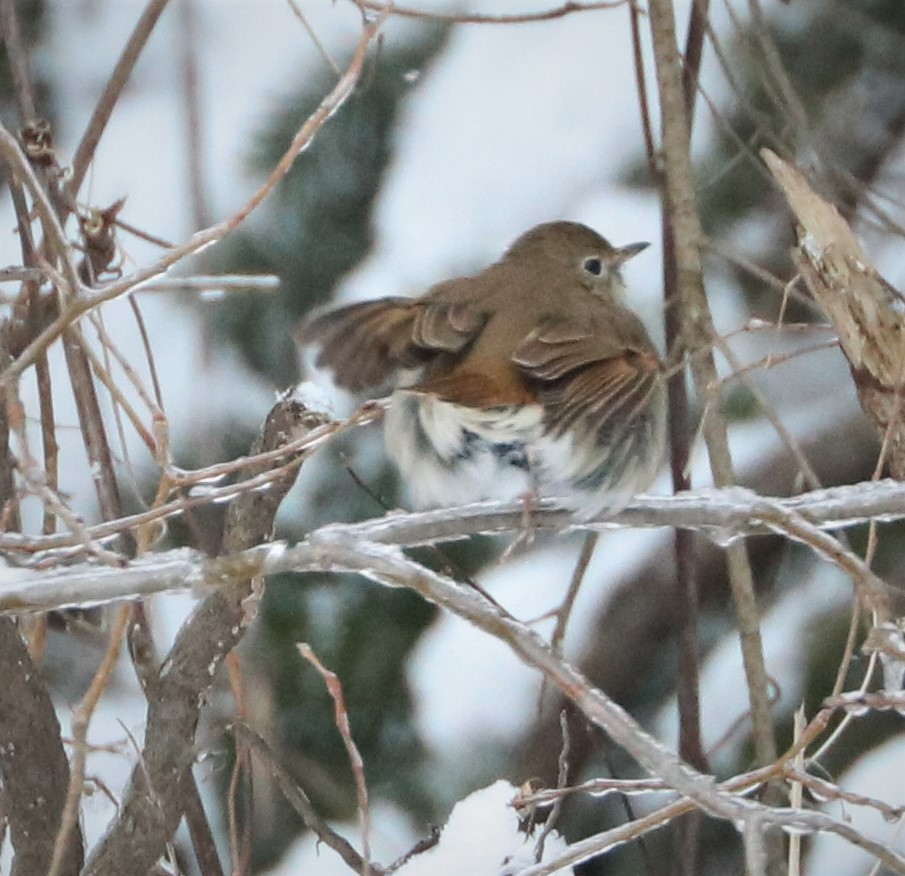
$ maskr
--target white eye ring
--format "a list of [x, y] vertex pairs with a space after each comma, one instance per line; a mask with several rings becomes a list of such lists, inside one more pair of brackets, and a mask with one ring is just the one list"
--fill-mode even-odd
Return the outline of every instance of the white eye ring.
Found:
[[588, 273], [594, 276], [600, 276], [603, 271], [603, 265], [601, 259], [597, 257], [588, 257], [582, 263], [583, 269]]

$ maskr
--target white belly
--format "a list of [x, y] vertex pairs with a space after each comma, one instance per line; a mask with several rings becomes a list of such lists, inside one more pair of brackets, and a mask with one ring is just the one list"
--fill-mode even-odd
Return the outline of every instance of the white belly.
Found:
[[531, 446], [542, 435], [540, 406], [485, 409], [464, 407], [419, 394], [402, 390], [395, 393], [384, 423], [387, 450], [402, 472], [413, 500], [418, 507], [461, 504], [486, 499], [512, 500], [521, 497], [538, 485], [532, 483], [531, 466], [527, 458]]
[[386, 448], [401, 471], [416, 507], [448, 506], [488, 499], [514, 500], [529, 495], [562, 499], [582, 517], [620, 510], [637, 491], [648, 487], [662, 462], [665, 431], [665, 404], [656, 404], [608, 436], [585, 434], [579, 439], [574, 431], [557, 437], [544, 430], [541, 406], [470, 408], [442, 401], [432, 396], [401, 390], [395, 392], [384, 423]]

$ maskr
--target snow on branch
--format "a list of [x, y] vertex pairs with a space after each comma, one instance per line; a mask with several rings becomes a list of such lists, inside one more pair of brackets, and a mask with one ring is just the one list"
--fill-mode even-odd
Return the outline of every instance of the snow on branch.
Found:
[[[97, 605], [125, 599], [142, 598], [159, 592], [207, 589], [246, 574], [326, 571], [335, 568], [335, 560], [323, 547], [339, 537], [360, 543], [405, 548], [465, 538], [477, 534], [517, 533], [522, 525], [522, 508], [516, 503], [483, 502], [466, 506], [416, 513], [396, 512], [357, 524], [331, 524], [311, 534], [306, 540], [292, 546], [281, 543], [258, 545], [213, 560], [195, 549], [182, 548], [144, 556], [120, 567], [81, 563], [45, 571], [28, 568], [7, 568], [0, 578], [0, 613], [15, 613]], [[639, 496], [618, 515], [580, 524], [552, 501], [542, 501], [532, 520], [538, 530], [561, 532], [577, 530], [649, 527], [677, 527], [702, 532], [720, 544], [751, 535], [779, 533], [806, 544], [854, 578], [867, 605], [884, 611], [887, 587], [828, 531], [875, 520], [883, 522], [905, 519], [905, 483], [883, 480], [809, 492], [788, 498], [763, 497], [743, 488], [707, 489], [667, 496]]]

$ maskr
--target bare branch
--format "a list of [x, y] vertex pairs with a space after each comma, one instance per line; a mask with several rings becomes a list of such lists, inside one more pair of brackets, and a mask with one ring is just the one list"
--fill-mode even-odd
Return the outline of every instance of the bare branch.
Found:
[[72, 720], [73, 732], [73, 753], [65, 807], [61, 819], [48, 876], [62, 876], [72, 856], [70, 845], [73, 840], [80, 841], [80, 837], [75, 832], [83, 789], [88, 749], [87, 736], [91, 718], [109, 681], [119, 655], [131, 616], [129, 605], [120, 606], [116, 620], [110, 631], [107, 649], [90, 685]]
[[[316, 833], [320, 841], [334, 850], [353, 871], [360, 874], [364, 873], [369, 864], [344, 837], [335, 832], [321, 816], [307, 795], [282, 764], [280, 759], [267, 742], [250, 728], [241, 724], [234, 724], [233, 729], [234, 734], [265, 760], [266, 765], [275, 778], [287, 800], [309, 829]], [[372, 875], [377, 876], [382, 871], [376, 865], [370, 864]]]
[[[650, 0], [649, 13], [660, 101], [663, 162], [663, 193], [673, 241], [672, 254], [679, 301], [681, 305], [684, 348], [691, 354], [691, 368], [698, 396], [702, 401], [708, 398], [708, 388], [715, 385], [718, 377], [711, 346], [716, 335], [704, 284], [700, 246], [703, 236], [697, 204], [690, 153], [690, 128], [688, 106], [676, 37], [673, 0]], [[727, 546], [729, 579], [736, 611], [746, 679], [751, 704], [755, 751], [759, 763], [769, 763], [777, 757], [769, 699], [769, 686], [765, 667], [752, 572], [744, 544]], [[712, 411], [703, 418], [702, 427], [714, 481], [721, 488], [736, 483], [725, 422], [718, 412]]]
[[[352, 59], [344, 74], [301, 127], [288, 148], [267, 179], [239, 210], [229, 217], [192, 235], [188, 240], [164, 253], [158, 260], [136, 271], [128, 277], [103, 285], [99, 285], [72, 298], [56, 319], [42, 331], [0, 375], [0, 387], [14, 380], [36, 361], [40, 353], [62, 334], [68, 326], [90, 311], [135, 289], [143, 283], [157, 278], [178, 262], [219, 241], [242, 224], [255, 209], [262, 203], [288, 171], [299, 154], [308, 147], [319, 130], [350, 96], [360, 77], [368, 48], [378, 35], [382, 22], [381, 18], [365, 25]], [[14, 156], [16, 152], [6, 141], [5, 132], [0, 131], [0, 155], [8, 159], [8, 152]], [[41, 210], [41, 197], [33, 192]], [[76, 280], [73, 289], [80, 286]]]
[[352, 770], [355, 782], [362, 835], [362, 851], [365, 862], [365, 876], [369, 876], [371, 855], [370, 842], [371, 820], [369, 800], [363, 759], [353, 737], [341, 681], [338, 676], [323, 665], [310, 645], [306, 643], [299, 643], [297, 647], [301, 656], [311, 664], [321, 676], [329, 694], [334, 703], [334, 723], [342, 738]]

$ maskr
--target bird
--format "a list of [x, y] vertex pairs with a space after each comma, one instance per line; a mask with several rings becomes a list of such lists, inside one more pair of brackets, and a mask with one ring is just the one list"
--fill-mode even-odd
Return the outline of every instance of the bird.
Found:
[[453, 506], [481, 500], [559, 498], [580, 520], [620, 511], [634, 494], [649, 487], [662, 463], [665, 443], [666, 395], [662, 361], [640, 318], [623, 303], [626, 291], [620, 268], [649, 245], [642, 242], [616, 248], [590, 227], [568, 220], [541, 224], [520, 235], [499, 260], [475, 274], [437, 283], [420, 297], [397, 296], [356, 303], [317, 314], [301, 327], [298, 341], [320, 345], [315, 365], [332, 371], [335, 384], [353, 392], [388, 390], [392, 393], [384, 424], [385, 444], [418, 508]]

